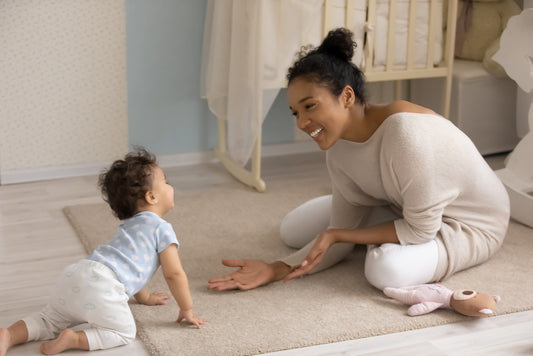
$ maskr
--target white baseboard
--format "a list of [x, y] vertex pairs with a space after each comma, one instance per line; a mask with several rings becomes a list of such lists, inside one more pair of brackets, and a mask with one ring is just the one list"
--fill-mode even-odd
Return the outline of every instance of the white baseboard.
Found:
[[[96, 163], [66, 166], [48, 167], [0, 172], [0, 184], [3, 185], [55, 179], [76, 177], [80, 176], [95, 175], [100, 173], [112, 163], [110, 162], [104, 162], [100, 163]], [[213, 152], [208, 152], [188, 153], [169, 155], [162, 155], [158, 156], [158, 161], [161, 167], [166, 168], [171, 167], [192, 165], [208, 163], [217, 161]], [[308, 141], [283, 144], [262, 146], [262, 157], [280, 156], [284, 155], [305, 153], [318, 151], [319, 149], [313, 141]]]

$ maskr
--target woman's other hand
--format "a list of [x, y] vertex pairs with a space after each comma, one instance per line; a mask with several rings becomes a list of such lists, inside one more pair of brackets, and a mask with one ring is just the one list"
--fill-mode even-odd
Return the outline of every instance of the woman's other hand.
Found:
[[280, 262], [275, 262], [270, 264], [260, 260], [246, 259], [242, 260], [223, 260], [222, 262], [225, 266], [232, 267], [240, 267], [237, 271], [225, 276], [211, 278], [208, 282], [208, 289], [215, 289], [220, 291], [234, 289], [249, 290], [268, 283], [282, 279], [290, 272], [290, 267], [284, 263]]
[[306, 257], [301, 264], [291, 267], [291, 272], [282, 280], [285, 282], [308, 273], [319, 263], [321, 262], [325, 254], [331, 245], [335, 243], [335, 238], [334, 234], [332, 230], [326, 230], [319, 235], [316, 240], [313, 246]]

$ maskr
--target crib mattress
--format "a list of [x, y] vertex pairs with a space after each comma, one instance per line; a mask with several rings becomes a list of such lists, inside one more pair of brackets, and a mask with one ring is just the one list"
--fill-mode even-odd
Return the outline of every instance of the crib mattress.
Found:
[[[376, 17], [374, 26], [368, 26], [367, 11], [367, 0], [354, 0], [351, 7], [347, 7], [348, 0], [329, 0], [329, 12], [327, 21], [323, 10], [314, 23], [308, 37], [308, 42], [318, 47], [324, 36], [324, 32], [340, 27], [348, 27], [354, 34], [354, 40], [357, 45], [353, 60], [354, 64], [364, 69], [364, 41], [366, 32], [374, 36], [373, 71], [384, 70], [387, 59], [388, 36], [390, 0], [376, 0]], [[416, 20], [414, 63], [415, 68], [421, 68], [426, 67], [430, 18], [430, 0], [416, 0]], [[395, 27], [393, 69], [406, 69], [407, 55], [407, 38], [409, 22], [409, 0], [397, 0]], [[438, 0], [436, 4], [436, 15], [432, 24], [435, 29], [433, 64], [441, 63], [443, 56], [443, 0]]]

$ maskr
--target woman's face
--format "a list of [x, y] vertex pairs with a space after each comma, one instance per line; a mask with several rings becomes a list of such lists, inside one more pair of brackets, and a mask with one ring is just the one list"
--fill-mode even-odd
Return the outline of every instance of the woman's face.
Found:
[[349, 111], [344, 99], [345, 96], [341, 93], [340, 97], [335, 97], [329, 90], [303, 78], [296, 78], [290, 84], [288, 88], [288, 101], [290, 109], [296, 119], [298, 128], [310, 135], [322, 150], [326, 150], [333, 146], [343, 135], [349, 122]]

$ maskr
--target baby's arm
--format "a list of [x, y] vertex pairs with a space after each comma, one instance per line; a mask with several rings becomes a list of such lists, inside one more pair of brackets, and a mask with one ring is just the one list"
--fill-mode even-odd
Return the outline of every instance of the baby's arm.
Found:
[[160, 253], [160, 260], [162, 271], [168, 286], [172, 294], [180, 307], [180, 313], [177, 321], [179, 322], [184, 319], [195, 325], [198, 328], [205, 323], [205, 320], [194, 315], [193, 310], [192, 312], [193, 303], [189, 288], [188, 280], [185, 272], [182, 267], [178, 252], [177, 246], [175, 244], [171, 244]]
[[134, 295], [134, 297], [138, 303], [151, 306], [156, 305], [165, 305], [167, 301], [170, 297], [168, 294], [160, 292], [155, 292], [151, 293], [148, 288], [144, 287], [139, 292]]

